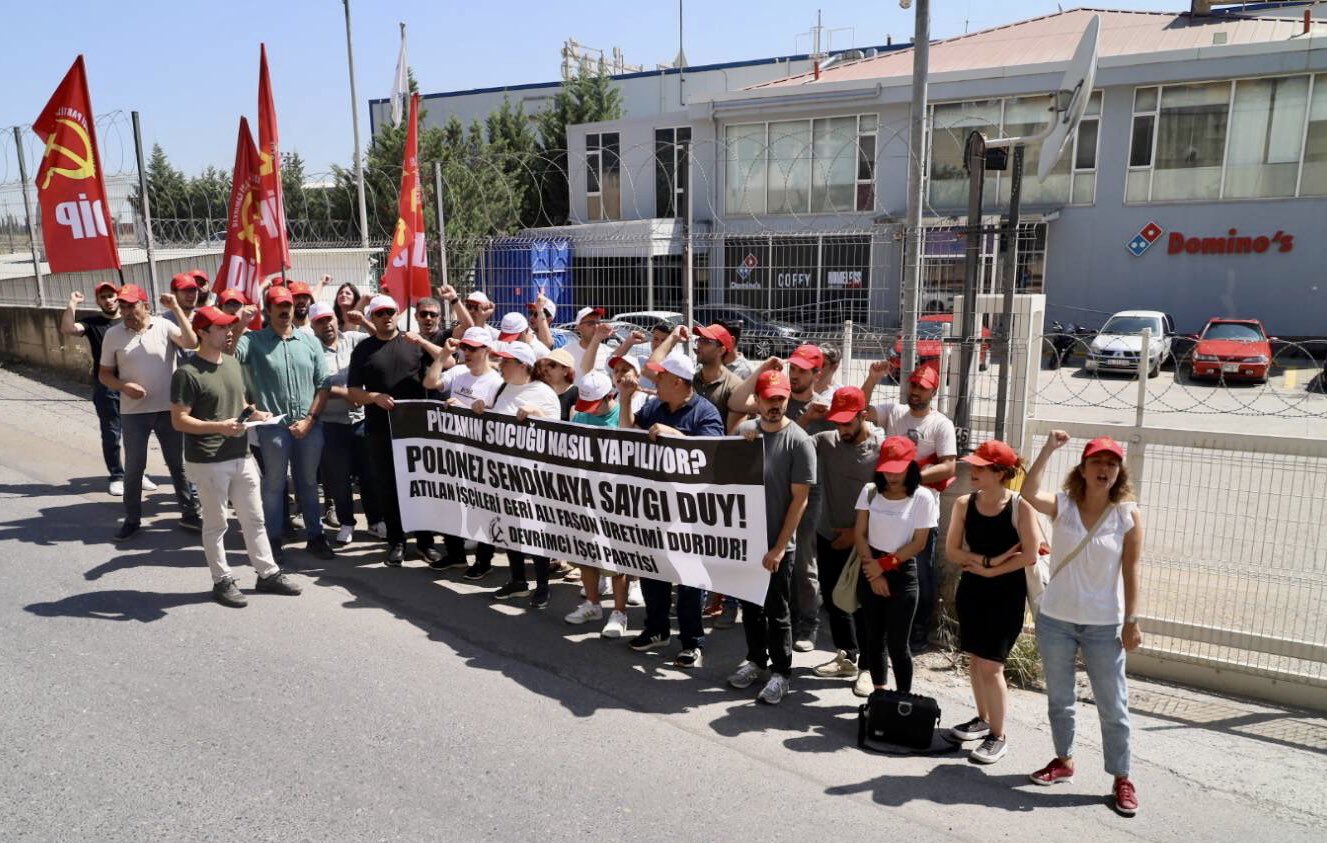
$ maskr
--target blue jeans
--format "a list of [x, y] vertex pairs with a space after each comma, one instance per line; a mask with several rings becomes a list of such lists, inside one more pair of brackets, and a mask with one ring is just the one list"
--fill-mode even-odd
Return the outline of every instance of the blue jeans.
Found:
[[173, 428], [170, 411], [155, 412], [126, 414], [121, 416], [125, 458], [125, 487], [123, 500], [127, 522], [138, 523], [141, 518], [142, 480], [145, 472], [148, 453], [149, 437], [155, 434], [170, 474], [177, 501], [184, 512], [197, 512], [199, 505], [185, 477], [183, 466], [183, 437]]
[[307, 540], [323, 537], [321, 522], [321, 498], [318, 486], [318, 471], [324, 444], [323, 424], [316, 421], [303, 439], [296, 439], [285, 424], [258, 427], [258, 446], [262, 456], [262, 496], [265, 526], [272, 545], [279, 548], [285, 519], [286, 478], [292, 467], [297, 496], [305, 523]]
[[110, 480], [123, 480], [125, 474], [121, 459], [121, 425], [119, 393], [109, 389], [98, 381], [93, 384], [92, 398], [99, 422], [103, 456]]
[[1099, 715], [1106, 772], [1114, 776], [1128, 776], [1130, 771], [1130, 742], [1131, 728], [1127, 702], [1128, 692], [1125, 668], [1126, 660], [1118, 625], [1083, 625], [1068, 623], [1038, 613], [1036, 624], [1036, 635], [1046, 679], [1048, 712], [1057, 758], [1073, 757], [1076, 713], [1075, 658], [1081, 649]]

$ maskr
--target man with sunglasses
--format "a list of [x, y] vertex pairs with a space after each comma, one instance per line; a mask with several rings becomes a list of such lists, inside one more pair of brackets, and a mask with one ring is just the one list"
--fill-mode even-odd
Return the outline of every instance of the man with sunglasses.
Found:
[[452, 337], [459, 341], [469, 327], [480, 327], [488, 333], [490, 341], [497, 341], [499, 330], [488, 323], [496, 309], [495, 305], [485, 293], [477, 290], [469, 293], [463, 301], [452, 286], [446, 284], [438, 289], [440, 297], [452, 307], [455, 323], [452, 330]]
[[[392, 567], [402, 566], [405, 553], [405, 539], [398, 502], [389, 416], [397, 400], [426, 398], [423, 376], [433, 361], [426, 344], [411, 343], [397, 327], [397, 305], [390, 296], [375, 295], [365, 309], [373, 335], [357, 346], [352, 353], [347, 374], [347, 387], [350, 400], [365, 407], [365, 424], [369, 455], [369, 481], [366, 493], [374, 495], [386, 523], [388, 548], [385, 564]], [[439, 563], [443, 555], [435, 548], [432, 533], [419, 532], [414, 535], [420, 554], [431, 566]]]
[[[93, 402], [99, 421], [104, 462], [109, 474], [109, 494], [122, 497], [124, 490], [124, 471], [121, 456], [120, 396], [101, 383], [98, 377], [98, 365], [104, 338], [108, 329], [119, 322], [118, 286], [111, 282], [103, 281], [94, 286], [94, 297], [100, 313], [76, 319], [76, 309], [86, 301], [83, 292], [75, 291], [70, 294], [67, 308], [62, 315], [59, 332], [65, 336], [83, 336], [87, 339], [92, 359]], [[156, 486], [144, 475], [142, 488], [155, 491]]]

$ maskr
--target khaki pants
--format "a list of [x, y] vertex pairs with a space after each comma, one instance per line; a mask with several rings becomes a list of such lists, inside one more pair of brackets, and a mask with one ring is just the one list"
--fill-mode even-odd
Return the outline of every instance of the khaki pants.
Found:
[[203, 525], [202, 545], [214, 583], [232, 575], [227, 563], [224, 539], [228, 526], [225, 506], [228, 500], [233, 506], [240, 524], [251, 563], [261, 578], [279, 573], [265, 529], [261, 497], [261, 477], [253, 457], [246, 454], [245, 458], [213, 463], [185, 462], [185, 468], [189, 479], [197, 488]]

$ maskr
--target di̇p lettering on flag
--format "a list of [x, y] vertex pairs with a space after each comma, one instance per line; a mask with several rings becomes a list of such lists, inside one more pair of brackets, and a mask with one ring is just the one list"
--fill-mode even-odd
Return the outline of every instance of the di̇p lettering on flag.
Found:
[[265, 45], [260, 45], [260, 65], [258, 103], [258, 139], [260, 187], [260, 222], [259, 235], [261, 242], [259, 272], [264, 277], [282, 272], [291, 266], [280, 169], [279, 136], [274, 99], [268, 67]]
[[403, 170], [398, 203], [398, 218], [388, 259], [388, 266], [382, 280], [382, 290], [394, 298], [399, 309], [403, 311], [417, 300], [430, 294], [425, 231], [425, 219], [419, 177], [418, 144], [418, 115], [420, 94], [413, 94], [410, 100], [406, 141], [403, 158]]

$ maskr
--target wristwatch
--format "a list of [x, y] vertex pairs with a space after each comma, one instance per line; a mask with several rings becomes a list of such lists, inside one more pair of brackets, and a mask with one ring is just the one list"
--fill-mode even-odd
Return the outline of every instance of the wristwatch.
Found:
[[1129, 615], [1124, 618], [1123, 624], [1128, 625], [1138, 625], [1138, 615]]

